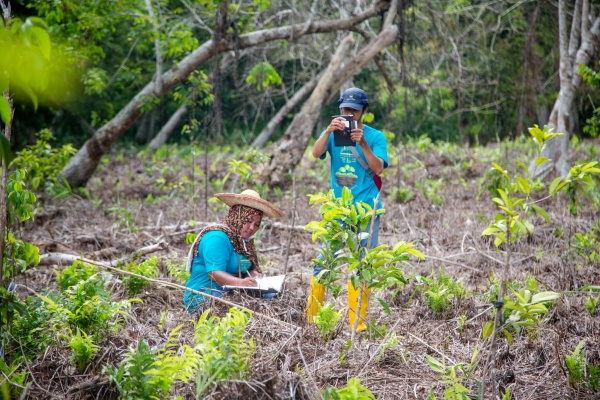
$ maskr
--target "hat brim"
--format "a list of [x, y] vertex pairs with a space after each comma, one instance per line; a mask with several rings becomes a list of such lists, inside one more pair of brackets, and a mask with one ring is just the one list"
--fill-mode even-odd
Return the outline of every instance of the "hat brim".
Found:
[[339, 108], [351, 108], [355, 110], [361, 110], [365, 107], [364, 106], [356, 103], [341, 103], [339, 106]]
[[262, 211], [265, 216], [272, 218], [280, 218], [285, 215], [283, 211], [271, 203], [265, 200], [242, 194], [226, 193], [218, 193], [213, 196], [215, 197], [230, 207], [237, 205], [244, 205]]

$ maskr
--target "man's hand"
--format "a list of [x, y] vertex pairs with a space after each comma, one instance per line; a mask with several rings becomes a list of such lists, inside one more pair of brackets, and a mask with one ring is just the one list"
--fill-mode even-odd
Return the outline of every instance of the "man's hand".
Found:
[[336, 117], [338, 118], [333, 119], [326, 129], [324, 134], [329, 134], [337, 130], [344, 130], [346, 125], [345, 124], [346, 120], [345, 119], [341, 117]]
[[356, 129], [352, 129], [350, 136], [351, 139], [362, 147], [362, 146], [367, 145], [367, 143], [364, 138], [364, 134], [363, 130], [359, 128], [354, 128]]

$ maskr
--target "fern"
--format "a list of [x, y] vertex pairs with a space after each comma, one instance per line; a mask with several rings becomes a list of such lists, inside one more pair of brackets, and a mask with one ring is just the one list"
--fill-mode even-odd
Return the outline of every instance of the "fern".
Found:
[[85, 368], [91, 359], [94, 357], [98, 350], [98, 346], [94, 344], [91, 338], [84, 332], [78, 329], [77, 330], [77, 334], [71, 337], [69, 343], [72, 353], [70, 360], [71, 364], [77, 367], [79, 373], [83, 373]]
[[151, 399], [165, 398], [173, 384], [177, 380], [187, 383], [195, 374], [201, 357], [191, 347], [186, 345], [180, 346], [177, 337], [182, 324], [171, 331], [169, 338], [163, 348], [157, 351], [152, 350], [144, 339], [140, 340], [137, 349], [131, 349], [117, 370], [108, 369], [105, 371], [110, 381], [115, 385], [123, 400]]

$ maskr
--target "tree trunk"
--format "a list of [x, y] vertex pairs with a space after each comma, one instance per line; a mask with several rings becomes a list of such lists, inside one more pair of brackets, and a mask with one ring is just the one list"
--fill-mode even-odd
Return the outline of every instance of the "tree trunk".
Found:
[[575, 91], [581, 82], [582, 78], [577, 72], [579, 64], [586, 65], [593, 59], [597, 49], [597, 43], [600, 39], [600, 17], [596, 17], [590, 14], [592, 9], [589, 0], [576, 0], [570, 36], [567, 31], [567, 17], [566, 0], [559, 0], [559, 39], [560, 61], [559, 73], [560, 79], [560, 90], [549, 118], [548, 124], [556, 132], [565, 134], [548, 142], [541, 155], [551, 161], [536, 168], [534, 159], [529, 165], [530, 173], [534, 176], [545, 176], [553, 170], [557, 174], [566, 176], [570, 169], [570, 158], [568, 145], [575, 116], [573, 115]]
[[149, 144], [149, 149], [156, 150], [166, 143], [170, 135], [177, 125], [181, 119], [185, 116], [189, 109], [189, 107], [184, 104], [171, 116], [167, 122]]
[[[0, 236], [1, 234], [0, 243], [0, 287], [4, 287], [3, 283], [4, 277], [4, 267], [3, 262], [6, 243], [5, 241], [7, 236], [7, 187], [8, 165], [8, 161], [2, 155], [0, 178]], [[8, 101], [10, 109], [10, 119], [6, 124], [4, 131], [4, 135], [10, 144], [12, 123], [14, 116], [14, 108], [12, 100], [7, 89], [2, 95]]]
[[269, 165], [259, 172], [259, 182], [268, 183], [270, 187], [287, 185], [286, 175], [289, 171], [293, 171], [300, 161], [309, 143], [318, 115], [325, 100], [329, 94], [338, 90], [346, 82], [360, 71], [365, 64], [373, 58], [384, 48], [395, 41], [398, 36], [398, 28], [391, 23], [396, 15], [397, 0], [393, 0], [381, 32], [374, 40], [363, 47], [343, 68], [338, 65], [342, 62], [338, 58], [342, 58], [347, 52], [346, 46], [350, 46], [354, 39], [347, 37], [340, 45], [323, 76], [320, 80], [310, 97], [288, 127], [283, 137], [275, 143], [271, 152], [271, 159]]
[[[61, 178], [66, 179], [70, 186], [74, 188], [85, 185], [96, 169], [102, 155], [107, 152], [115, 141], [135, 122], [140, 115], [143, 104], [153, 97], [160, 97], [188, 76], [201, 65], [215, 55], [215, 46], [212, 40], [206, 42], [162, 75], [162, 91], [156, 93], [154, 81], [149, 83], [114, 117], [97, 131], [82, 147], [61, 172]], [[343, 19], [313, 22], [309, 25], [299, 24], [276, 28], [262, 30], [240, 35], [237, 41], [220, 40], [218, 48], [219, 52], [254, 47], [268, 42], [292, 38], [297, 39], [307, 34], [334, 32], [340, 30], [349, 29], [358, 24], [387, 10], [390, 5], [389, 1], [380, 0], [375, 5], [361, 13], [348, 19]]]
[[298, 105], [316, 85], [318, 80], [323, 75], [319, 74], [302, 86], [276, 114], [269, 122], [252, 143], [251, 146], [254, 148], [262, 148], [267, 142], [276, 128], [291, 111], [298, 106]]

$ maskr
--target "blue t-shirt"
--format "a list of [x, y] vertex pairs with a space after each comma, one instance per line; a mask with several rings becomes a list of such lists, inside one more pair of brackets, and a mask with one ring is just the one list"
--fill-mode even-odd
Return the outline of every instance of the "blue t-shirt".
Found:
[[[325, 159], [326, 153], [330, 153], [331, 163], [331, 187], [334, 191], [335, 197], [341, 197], [343, 187], [346, 186], [351, 190], [355, 202], [364, 202], [373, 207], [373, 199], [378, 195], [379, 191], [372, 178], [358, 162], [348, 147], [335, 147], [332, 133], [327, 142], [326, 152], [320, 158]], [[383, 160], [384, 164], [384, 168], [388, 168], [388, 162], [387, 145], [385, 135], [380, 131], [366, 125], [364, 125], [363, 130], [364, 137], [375, 155]], [[361, 148], [358, 144], [356, 148], [359, 154], [366, 162], [366, 158], [363, 153]], [[377, 207], [380, 208], [381, 202]], [[322, 131], [321, 136], [325, 133]]]
[[[193, 258], [190, 276], [185, 286], [211, 295], [213, 290], [223, 290], [223, 288], [209, 278], [208, 273], [215, 271], [224, 271], [234, 276], [238, 276], [238, 261], [240, 270], [242, 274], [246, 273], [251, 268], [252, 264], [245, 256], [237, 253], [234, 249], [226, 233], [222, 231], [217, 230], [207, 232], [202, 238], [198, 246], [198, 254]], [[186, 291], [185, 290], [183, 299], [187, 310], [191, 313], [197, 310], [204, 300], [203, 296]]]

